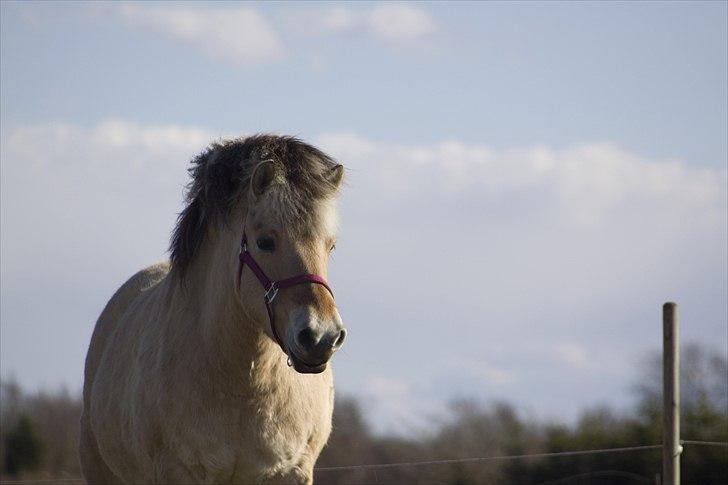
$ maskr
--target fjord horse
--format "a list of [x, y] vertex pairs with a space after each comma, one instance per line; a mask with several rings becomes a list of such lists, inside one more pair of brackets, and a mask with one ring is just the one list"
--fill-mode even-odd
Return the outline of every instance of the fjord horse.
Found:
[[326, 279], [328, 259], [336, 238], [335, 198], [343, 179], [343, 167], [316, 148], [291, 137], [260, 135], [213, 144], [193, 161], [185, 206], [172, 237], [170, 261], [150, 266], [130, 278], [111, 298], [97, 321], [86, 359], [80, 454], [84, 476], [89, 484], [123, 484], [312, 483], [314, 464], [330, 433], [334, 394], [329, 358], [342, 344], [346, 333]]

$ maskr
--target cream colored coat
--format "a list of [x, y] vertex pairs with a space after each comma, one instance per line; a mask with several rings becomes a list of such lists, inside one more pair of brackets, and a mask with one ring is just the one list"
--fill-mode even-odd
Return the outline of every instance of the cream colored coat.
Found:
[[[287, 366], [284, 353], [249, 315], [235, 293], [238, 235], [234, 228], [213, 228], [189, 272], [186, 288], [170, 273], [168, 262], [145, 268], [126, 282], [112, 297], [97, 322], [87, 357], [80, 452], [84, 475], [90, 484], [217, 483], [312, 483], [313, 465], [330, 434], [334, 392], [330, 367], [320, 374], [303, 376]], [[237, 210], [233, 220], [242, 220], [242, 210]]]

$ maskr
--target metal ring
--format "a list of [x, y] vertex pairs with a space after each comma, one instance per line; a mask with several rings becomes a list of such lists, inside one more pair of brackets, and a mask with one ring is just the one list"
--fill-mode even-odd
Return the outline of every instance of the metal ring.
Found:
[[264, 295], [264, 297], [269, 304], [273, 302], [278, 293], [279, 288], [277, 288], [275, 282], [273, 282]]

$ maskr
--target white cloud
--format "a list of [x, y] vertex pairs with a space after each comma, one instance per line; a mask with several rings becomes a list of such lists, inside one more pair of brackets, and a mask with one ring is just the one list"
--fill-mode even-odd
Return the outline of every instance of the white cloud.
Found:
[[372, 32], [381, 37], [386, 39], [399, 40], [412, 40], [431, 33], [435, 31], [435, 22], [429, 12], [411, 5], [382, 4], [372, 8], [368, 15], [367, 20], [368, 25]]
[[320, 135], [318, 142], [388, 192], [391, 197], [398, 198], [430, 193], [454, 196], [468, 193], [470, 197], [539, 194], [539, 207], [549, 206], [586, 225], [595, 224], [603, 214], [635, 209], [651, 211], [669, 210], [674, 218], [689, 215], [708, 225], [720, 223], [726, 210], [721, 202], [725, 200], [727, 176], [725, 170], [693, 168], [674, 160], [657, 160], [641, 157], [607, 143], [582, 144], [559, 150], [542, 146], [498, 151], [482, 144], [468, 144], [455, 140], [423, 145], [406, 145], [394, 143], [376, 143], [353, 134], [328, 134]]
[[[181, 203], [188, 162], [218, 135], [203, 128], [172, 125], [143, 125], [121, 120], [110, 120], [88, 127], [65, 123], [47, 123], [3, 128], [0, 143], [0, 245], [2, 296], [2, 348], [0, 355], [3, 372], [15, 372], [26, 385], [58, 385], [61, 381], [75, 388], [80, 382], [84, 354], [93, 323], [108, 298], [123, 281], [140, 268], [164, 258], [170, 232]], [[43, 305], [31, 304], [37, 297]]]
[[[2, 165], [2, 267], [3, 281], [8, 274], [23, 274], [25, 278], [37, 277], [44, 281], [52, 274], [51, 280], [74, 286], [80, 283], [73, 274], [85, 276], [108, 285], [132, 271], [134, 266], [142, 266], [165, 257], [169, 234], [182, 200], [183, 188], [187, 181], [186, 169], [190, 160], [218, 135], [202, 128], [173, 125], [143, 125], [120, 120], [109, 120], [90, 127], [64, 123], [45, 123], [3, 130], [1, 149]], [[27, 263], [33, 261], [44, 261], [41, 265]], [[70, 264], [75, 268], [70, 274], [67, 269]]]
[[188, 43], [214, 58], [242, 65], [256, 64], [281, 58], [283, 54], [283, 44], [278, 33], [263, 15], [256, 9], [248, 7], [222, 8], [200, 8], [167, 6], [158, 7], [136, 4], [122, 4], [117, 11], [127, 22], [156, 30], [168, 37]]
[[383, 431], [408, 432], [417, 426], [413, 423], [411, 410], [416, 406], [410, 384], [403, 380], [390, 377], [371, 376], [366, 379], [361, 392], [368, 405], [369, 412], [374, 415], [374, 421], [380, 425], [379, 429]]
[[88, 6], [87, 11], [100, 16], [111, 15], [120, 19], [129, 26], [153, 31], [172, 40], [181, 42], [215, 59], [241, 66], [247, 66], [282, 60], [290, 50], [297, 56], [309, 57], [313, 67], [319, 69], [325, 64], [322, 51], [312, 50], [293, 43], [287, 47], [283, 39], [288, 35], [298, 36], [311, 34], [330, 36], [357, 34], [379, 39], [392, 43], [404, 43], [420, 39], [437, 31], [437, 26], [434, 18], [426, 9], [410, 4], [382, 4], [370, 6], [346, 6], [291, 8], [278, 9], [270, 20], [259, 8], [247, 6], [215, 7], [205, 7], [166, 5], [151, 5], [140, 3], [124, 3], [110, 6]]
[[[353, 343], [347, 352], [365, 360], [372, 347], [381, 355], [395, 354], [412, 365], [410, 377], [428, 375], [451, 393], [478, 393], [485, 400], [498, 396], [531, 404], [543, 415], [562, 415], [601, 400], [612, 402], [628, 390], [635, 358], [647, 349], [659, 348], [659, 307], [664, 300], [677, 299], [690, 314], [684, 337], [725, 347], [725, 284], [728, 183], [725, 169], [690, 166], [680, 161], [645, 157], [607, 143], [585, 143], [560, 149], [544, 146], [499, 150], [487, 145], [451, 140], [417, 145], [376, 141], [352, 134], [324, 134], [317, 139], [322, 148], [340, 159], [349, 169], [349, 187], [342, 193], [342, 226], [334, 281], [344, 281], [339, 293], [366, 310], [354, 317], [375, 335], [398, 333], [392, 342], [370, 339], [358, 355]], [[556, 375], [565, 376], [555, 391], [544, 385]], [[418, 343], [411, 352], [398, 344], [404, 340]], [[576, 401], [570, 389], [589, 389]], [[595, 386], [595, 372], [603, 386]], [[359, 279], [348, 284], [350, 274]], [[530, 394], [518, 390], [529, 386]]]
[[357, 16], [353, 10], [349, 8], [340, 6], [336, 6], [327, 9], [320, 12], [320, 23], [326, 30], [334, 32], [344, 32], [355, 28], [359, 20]]
[[452, 362], [453, 369], [468, 373], [475, 378], [481, 381], [485, 384], [498, 385], [510, 383], [514, 382], [514, 377], [512, 373], [507, 370], [481, 359], [466, 360], [458, 359]]
[[580, 370], [589, 369], [594, 362], [595, 355], [590, 356], [587, 348], [582, 345], [572, 342], [562, 342], [555, 344], [553, 351], [556, 358], [569, 366]]
[[[174, 166], [181, 166], [216, 137], [213, 133], [202, 128], [173, 125], [142, 125], [126, 121], [110, 119], [89, 128], [65, 123], [45, 123], [21, 127], [10, 131], [3, 143], [3, 168], [8, 177], [21, 176], [21, 172], [29, 170], [53, 180], [54, 184], [75, 183], [80, 179], [70, 180], [86, 172], [87, 176], [100, 177], [99, 182], [118, 182], [145, 176], [157, 183], [172, 180], [184, 181], [184, 175], [167, 172]], [[19, 190], [19, 186], [12, 186], [8, 190]]]
[[375, 431], [382, 433], [411, 435], [428, 429], [433, 418], [442, 418], [446, 413], [444, 403], [433, 397], [426, 395], [409, 381], [399, 378], [378, 376], [374, 375], [367, 378], [362, 388], [357, 391], [367, 404], [367, 409], [375, 426]]
[[367, 380], [364, 390], [369, 393], [377, 396], [386, 400], [398, 400], [407, 396], [410, 392], [410, 386], [404, 381], [388, 377], [372, 377]]
[[[290, 17], [292, 27], [296, 30], [311, 33], [348, 34], [362, 34], [392, 42], [404, 42], [416, 40], [433, 33], [437, 30], [437, 25], [432, 15], [426, 10], [411, 4], [379, 4], [369, 7], [351, 7], [339, 5], [321, 9], [311, 9], [306, 12], [297, 11], [295, 17]], [[306, 21], [301, 24], [300, 19], [305, 17]]]

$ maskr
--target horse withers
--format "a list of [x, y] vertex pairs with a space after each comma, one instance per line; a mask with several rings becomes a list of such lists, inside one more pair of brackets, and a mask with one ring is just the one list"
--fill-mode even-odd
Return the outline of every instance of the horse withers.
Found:
[[80, 454], [84, 476], [89, 484], [218, 483], [312, 483], [313, 466], [330, 433], [334, 391], [329, 359], [342, 344], [346, 334], [326, 277], [328, 260], [336, 238], [335, 198], [343, 179], [343, 167], [314, 147], [290, 137], [261, 135], [215, 143], [193, 161], [186, 200], [172, 237], [170, 261], [151, 266], [134, 275], [111, 298], [97, 321], [86, 359]]

